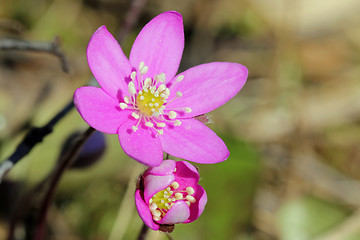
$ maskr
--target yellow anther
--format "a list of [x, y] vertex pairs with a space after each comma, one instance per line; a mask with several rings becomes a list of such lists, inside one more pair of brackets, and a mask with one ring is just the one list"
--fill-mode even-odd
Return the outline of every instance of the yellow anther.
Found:
[[174, 189], [178, 189], [179, 187], [179, 183], [174, 181], [171, 185]]
[[186, 190], [187, 194], [192, 195], [195, 193], [194, 189], [191, 187], [187, 187]]

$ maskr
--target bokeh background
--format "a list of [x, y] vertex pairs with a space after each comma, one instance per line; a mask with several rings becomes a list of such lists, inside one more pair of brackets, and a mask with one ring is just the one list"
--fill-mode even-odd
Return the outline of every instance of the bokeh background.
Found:
[[[179, 224], [171, 235], [172, 239], [299, 240], [360, 240], [360, 1], [354, 0], [148, 0], [142, 10], [137, 23], [127, 36], [122, 46], [127, 55], [137, 34], [146, 23], [159, 13], [169, 10], [178, 10], [184, 17], [186, 44], [180, 71], [205, 62], [218, 61], [240, 62], [249, 68], [249, 80], [236, 97], [209, 115], [213, 123], [208, 124], [226, 143], [231, 153], [227, 161], [214, 165], [198, 165], [201, 175], [200, 184], [205, 187], [209, 199], [205, 212], [197, 221], [186, 225]], [[23, 51], [0, 51], [0, 162], [9, 156], [30, 127], [43, 125], [70, 100], [75, 89], [88, 83], [92, 76], [87, 64], [85, 53], [89, 38], [99, 26], [104, 25], [116, 36], [120, 33], [131, 2], [126, 0], [0, 0], [0, 37], [49, 42], [59, 35], [62, 49], [69, 62], [70, 74], [63, 73], [58, 57], [46, 53]], [[133, 195], [136, 177], [145, 168], [128, 158], [122, 151], [115, 135], [106, 135], [106, 148], [102, 155], [102, 134], [94, 143], [99, 151], [85, 157], [85, 161], [92, 161], [96, 154], [101, 157], [89, 166], [68, 170], [62, 180], [48, 217], [48, 239], [74, 240], [83, 239], [97, 240], [136, 239], [142, 225], [133, 203]], [[0, 239], [6, 239], [10, 217], [19, 208], [18, 201], [49, 173], [57, 161], [63, 144], [68, 136], [88, 127], [74, 109], [56, 126], [54, 131], [12, 170], [0, 187]], [[17, 239], [25, 239], [31, 229], [43, 192], [39, 191], [31, 200], [16, 231]], [[171, 239], [164, 234], [150, 231], [147, 239]]]

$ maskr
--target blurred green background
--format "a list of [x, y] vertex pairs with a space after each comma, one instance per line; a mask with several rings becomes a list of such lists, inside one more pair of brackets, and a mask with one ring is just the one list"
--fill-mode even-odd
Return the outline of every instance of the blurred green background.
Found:
[[[159, 13], [169, 10], [179, 11], [184, 17], [186, 43], [180, 71], [205, 62], [218, 61], [240, 62], [249, 68], [249, 80], [238, 95], [222, 107], [210, 113], [213, 124], [209, 124], [226, 143], [231, 153], [227, 161], [214, 165], [198, 165], [201, 175], [200, 184], [205, 187], [209, 199], [205, 212], [198, 220], [190, 224], [178, 224], [171, 235], [172, 239], [297, 240], [360, 240], [360, 16], [360, 1], [356, 0], [169, 0], [148, 0], [143, 8], [137, 23], [121, 46], [128, 55], [137, 34], [145, 24]], [[10, 155], [31, 125], [42, 126], [70, 100], [76, 88], [87, 84], [92, 75], [87, 65], [85, 53], [89, 38], [99, 26], [106, 25], [115, 36], [120, 32], [130, 5], [129, 0], [0, 0], [0, 38], [15, 38], [30, 41], [50, 41], [58, 35], [71, 69], [70, 74], [63, 73], [58, 58], [48, 54], [23, 51], [0, 51], [0, 161]], [[133, 203], [133, 195], [136, 177], [145, 168], [128, 158], [122, 151], [115, 135], [106, 135], [107, 149], [101, 160], [88, 168], [67, 171], [60, 185], [48, 217], [48, 239], [88, 239], [95, 240], [136, 239], [142, 225]], [[68, 135], [88, 126], [74, 110], [58, 124], [53, 132], [13, 169], [0, 189], [0, 239], [6, 239], [10, 215], [25, 192], [44, 178], [51, 170], [57, 160], [62, 145]], [[147, 239], [167, 239], [166, 234], [150, 231]], [[16, 235], [22, 240], [25, 232], [24, 225], [19, 225]], [[37, 200], [32, 208], [37, 209]]]

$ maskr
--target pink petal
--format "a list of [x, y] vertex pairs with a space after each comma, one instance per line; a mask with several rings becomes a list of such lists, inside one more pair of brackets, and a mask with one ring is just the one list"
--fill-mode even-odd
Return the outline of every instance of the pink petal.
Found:
[[132, 47], [129, 59], [133, 67], [137, 68], [142, 60], [148, 68], [148, 73], [144, 76], [153, 78], [156, 74], [165, 73], [167, 81], [171, 80], [176, 73], [178, 69], [181, 59], [184, 46], [184, 36], [182, 16], [178, 13], [173, 11], [169, 11], [159, 15], [150, 21], [141, 31], [137, 37]]
[[171, 125], [164, 129], [164, 134], [160, 136], [161, 143], [165, 152], [169, 153], [170, 155], [188, 160], [194, 162], [210, 164], [224, 161], [229, 157], [229, 152], [224, 142], [209, 128], [202, 123], [195, 119], [181, 119], [182, 125], [175, 128]]
[[95, 87], [88, 86], [84, 87], [81, 87], [76, 90], [74, 94], [74, 102], [75, 106], [82, 117], [89, 125], [99, 131], [111, 134], [116, 134], [120, 125], [127, 120], [130, 114], [130, 110], [121, 110], [119, 106], [119, 102], [113, 98], [108, 95], [103, 89]]
[[200, 178], [199, 174], [197, 170], [194, 166], [189, 163], [185, 161], [178, 161], [177, 163], [176, 161], [176, 165], [175, 180], [179, 183], [180, 187], [179, 190], [185, 190], [187, 186], [188, 187], [192, 187], [195, 189]]
[[195, 220], [202, 214], [205, 208], [205, 206], [207, 202], [207, 195], [203, 187], [199, 185], [198, 185], [193, 196], [195, 197], [196, 201], [196, 202], [191, 204], [190, 207], [190, 215], [189, 219], [184, 222], [185, 223], [193, 222]]
[[89, 42], [87, 50], [87, 58], [89, 66], [95, 78], [103, 89], [114, 98], [121, 99], [127, 94], [127, 82], [131, 73], [132, 68], [128, 60], [117, 41], [114, 38], [108, 31], [105, 26], [101, 26], [92, 36]]
[[140, 190], [136, 190], [135, 195], [135, 201], [136, 207], [140, 217], [147, 226], [153, 230], [156, 231], [159, 229], [159, 225], [154, 222], [152, 216], [151, 212], [150, 212], [149, 208], [142, 198], [141, 196], [141, 192]]
[[181, 118], [188, 118], [206, 113], [215, 109], [224, 104], [238, 93], [245, 83], [247, 78], [248, 72], [245, 66], [236, 63], [218, 62], [214, 62], [196, 66], [178, 75], [183, 75], [184, 79], [179, 83], [175, 83], [174, 87], [171, 90], [171, 95], [169, 99], [172, 99], [177, 91], [180, 91], [183, 95], [167, 105], [166, 109], [171, 109], [185, 107], [190, 107], [193, 111], [190, 113], [185, 113], [178, 115]]
[[175, 176], [173, 174], [169, 174], [171, 175], [161, 176], [149, 175], [144, 178], [144, 199], [147, 204], [151, 198], [158, 192], [165, 189], [175, 180]]
[[174, 203], [174, 204], [171, 208], [166, 214], [159, 222], [161, 224], [166, 224], [170, 225], [184, 222], [185, 221], [189, 218], [190, 214], [190, 210], [185, 201], [178, 201]]
[[163, 152], [161, 144], [159, 139], [147, 128], [140, 123], [136, 132], [132, 132], [132, 126], [136, 125], [138, 120], [129, 119], [129, 121], [124, 122], [120, 127], [118, 131], [118, 135], [121, 147], [123, 148], [124, 152], [132, 158], [141, 163], [150, 166], [159, 166], [163, 159]]
[[171, 174], [173, 173], [175, 168], [176, 168], [176, 162], [173, 160], [164, 160], [161, 164], [160, 166], [156, 167], [148, 168], [144, 175], [150, 175], [148, 174], [157, 175], [164, 175]]

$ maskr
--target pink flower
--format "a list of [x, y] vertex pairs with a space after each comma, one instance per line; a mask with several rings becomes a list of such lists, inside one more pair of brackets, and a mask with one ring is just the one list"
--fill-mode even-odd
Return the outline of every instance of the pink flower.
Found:
[[111, 134], [118, 134], [120, 143], [124, 151], [131, 157], [140, 162], [149, 166], [157, 166], [161, 164], [164, 151], [174, 156], [195, 162], [204, 163], [217, 163], [227, 159], [229, 152], [223, 141], [209, 128], [193, 117], [209, 112], [222, 105], [238, 93], [244, 84], [248, 73], [246, 67], [236, 63], [216, 62], [199, 65], [176, 75], [181, 59], [184, 46], [184, 37], [182, 17], [178, 12], [165, 12], [152, 19], [142, 30], [137, 37], [132, 47], [129, 60], [125, 55], [117, 42], [104, 26], [100, 27], [93, 35], [88, 45], [87, 54], [88, 63], [93, 74], [102, 88], [88, 86], [79, 88], [75, 91], [74, 100], [77, 109], [85, 121], [94, 128], [100, 131]]
[[197, 219], [203, 212], [207, 201], [207, 196], [205, 190], [198, 184], [199, 178], [199, 174], [196, 168], [186, 161], [180, 161], [176, 162], [172, 160], [164, 160], [160, 166], [147, 169], [140, 180], [140, 184], [135, 194], [135, 201], [138, 212], [141, 218], [148, 227], [154, 230], [172, 231], [173, 227], [169, 226], [179, 223], [190, 223]]

